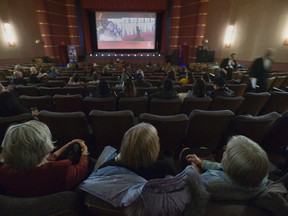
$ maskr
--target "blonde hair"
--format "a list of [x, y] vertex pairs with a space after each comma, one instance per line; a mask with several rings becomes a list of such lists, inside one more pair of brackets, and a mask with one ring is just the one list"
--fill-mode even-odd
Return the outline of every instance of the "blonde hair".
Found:
[[269, 161], [266, 152], [256, 143], [250, 139], [244, 136], [233, 136], [229, 141], [227, 145], [226, 151], [223, 155], [222, 164], [224, 172], [229, 176], [232, 181], [239, 185], [247, 187], [255, 187], [259, 186], [262, 182], [265, 176], [267, 176], [269, 171]]
[[19, 170], [30, 169], [37, 166], [41, 164], [54, 147], [53, 145], [51, 133], [47, 125], [41, 122], [34, 120], [32, 120], [27, 122], [10, 126], [7, 131], [3, 140], [2, 145], [2, 151], [5, 163], [14, 168]]
[[150, 124], [146, 123], [141, 123], [129, 129], [125, 134], [123, 138], [120, 150], [120, 156], [121, 154], [120, 160], [126, 165], [132, 168], [136, 168], [137, 169], [143, 167], [148, 167], [152, 165], [157, 159], [159, 154], [160, 148], [159, 139], [156, 128]]

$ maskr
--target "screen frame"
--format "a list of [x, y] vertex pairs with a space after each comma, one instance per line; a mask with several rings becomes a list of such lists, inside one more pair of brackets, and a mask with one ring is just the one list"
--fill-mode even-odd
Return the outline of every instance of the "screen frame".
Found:
[[[90, 34], [92, 50], [93, 53], [105, 52], [116, 53], [133, 53], [137, 52], [150, 53], [159, 53], [160, 50], [162, 29], [162, 20], [163, 14], [160, 12], [152, 11], [123, 11], [123, 12], [123, 13], [127, 12], [127, 13], [131, 12], [146, 13], [151, 13], [151, 12], [156, 14], [156, 18], [155, 39], [155, 44], [154, 49], [98, 49], [97, 42], [96, 18], [95, 16], [96, 12], [114, 12], [112, 11], [100, 11], [96, 10], [98, 11], [89, 11], [88, 16], [89, 22]], [[122, 11], [115, 11], [116, 12], [122, 12]]]

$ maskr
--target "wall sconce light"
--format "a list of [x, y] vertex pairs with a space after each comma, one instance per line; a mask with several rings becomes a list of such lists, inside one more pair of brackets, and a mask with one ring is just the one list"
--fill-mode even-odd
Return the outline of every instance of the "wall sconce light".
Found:
[[226, 30], [224, 41], [224, 44], [225, 48], [230, 48], [232, 43], [233, 37], [234, 27], [233, 25], [229, 25]]
[[14, 47], [16, 44], [16, 38], [11, 25], [9, 23], [5, 23], [3, 24], [6, 35], [7, 41], [8, 41], [8, 45], [11, 47]]

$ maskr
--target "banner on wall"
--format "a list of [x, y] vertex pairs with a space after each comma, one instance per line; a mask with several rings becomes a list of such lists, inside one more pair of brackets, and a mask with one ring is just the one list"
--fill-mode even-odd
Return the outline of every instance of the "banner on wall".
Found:
[[73, 64], [77, 62], [77, 54], [75, 46], [71, 45], [68, 45], [67, 48], [68, 53], [69, 63]]

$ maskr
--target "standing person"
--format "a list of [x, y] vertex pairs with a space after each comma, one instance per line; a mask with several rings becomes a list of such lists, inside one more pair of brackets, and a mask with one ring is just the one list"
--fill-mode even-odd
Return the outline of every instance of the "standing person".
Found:
[[[255, 198], [263, 192], [267, 187], [268, 182], [269, 162], [266, 152], [256, 143], [250, 139], [244, 136], [233, 136], [228, 142], [226, 149], [223, 155], [221, 163], [213, 162], [200, 159], [196, 154], [188, 154], [185, 159], [195, 167], [199, 167], [205, 171], [201, 176], [207, 189], [210, 194], [212, 199], [217, 201], [224, 200], [230, 201], [235, 200], [240, 201], [244, 201]], [[186, 155], [183, 151], [182, 157]], [[191, 149], [187, 149], [188, 153]]]
[[238, 65], [236, 61], [236, 53], [231, 53], [229, 57], [228, 58], [224, 58], [221, 63], [220, 66], [222, 74], [223, 73], [226, 80], [231, 80], [232, 78], [232, 73], [235, 71], [237, 71]]
[[257, 92], [263, 92], [267, 91], [267, 81], [269, 74], [269, 73], [271, 70], [272, 65], [273, 61], [273, 58], [275, 51], [273, 48], [268, 48], [265, 53], [264, 56], [256, 59], [254, 61], [249, 69], [249, 73], [251, 82], [251, 87]]
[[[41, 122], [34, 120], [32, 120], [27, 122], [10, 126], [6, 133], [1, 146], [4, 164], [0, 165], [0, 187], [6, 195], [20, 197], [29, 197], [42, 196], [68, 190], [74, 190], [86, 177], [88, 173], [88, 149], [83, 140], [75, 139], [65, 145], [53, 153], [50, 154], [54, 147], [51, 133], [47, 125]], [[66, 148], [76, 142], [82, 150], [82, 155], [78, 163], [78, 164], [73, 165], [71, 160], [61, 160], [57, 161], [57, 159]]]

